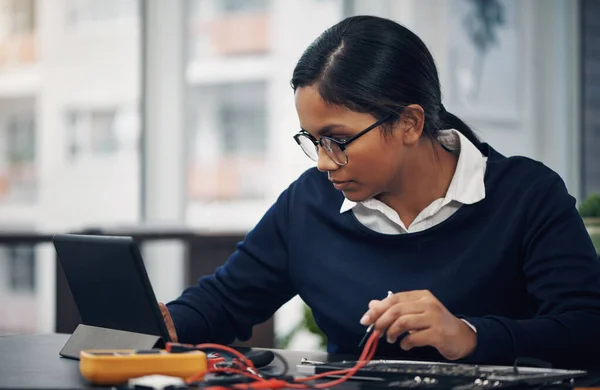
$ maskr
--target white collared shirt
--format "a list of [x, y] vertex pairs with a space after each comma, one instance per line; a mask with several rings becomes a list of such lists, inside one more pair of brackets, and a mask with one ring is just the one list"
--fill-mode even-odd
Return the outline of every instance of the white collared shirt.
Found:
[[340, 213], [352, 210], [358, 221], [370, 229], [383, 234], [399, 234], [419, 232], [441, 223], [452, 215], [464, 204], [474, 204], [485, 198], [484, 176], [486, 168], [487, 158], [479, 151], [475, 145], [459, 132], [455, 130], [445, 130], [440, 132], [439, 140], [446, 148], [459, 153], [455, 172], [445, 197], [437, 199], [419, 213], [412, 223], [407, 228], [402, 221], [397, 212], [379, 200], [372, 198], [358, 203], [345, 199], [341, 206]]
[[[345, 199], [340, 210], [340, 214], [352, 210], [358, 221], [372, 230], [385, 234], [402, 234], [423, 231], [444, 221], [452, 215], [464, 204], [474, 204], [485, 198], [485, 188], [484, 181], [487, 159], [466, 137], [456, 130], [445, 130], [440, 132], [439, 142], [451, 151], [459, 153], [456, 169], [445, 197], [436, 200], [419, 213], [412, 223], [406, 227], [395, 210], [375, 198], [368, 199], [358, 203]], [[468, 321], [461, 318], [476, 334], [478, 330]]]

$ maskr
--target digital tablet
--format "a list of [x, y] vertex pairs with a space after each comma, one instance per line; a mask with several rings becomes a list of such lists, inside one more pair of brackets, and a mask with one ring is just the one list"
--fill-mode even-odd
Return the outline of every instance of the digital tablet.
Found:
[[82, 324], [103, 328], [120, 330], [156, 336], [160, 336], [165, 343], [171, 341], [150, 282], [138, 247], [131, 237], [119, 237], [64, 234], [55, 236], [53, 242], [73, 297], [81, 317]]

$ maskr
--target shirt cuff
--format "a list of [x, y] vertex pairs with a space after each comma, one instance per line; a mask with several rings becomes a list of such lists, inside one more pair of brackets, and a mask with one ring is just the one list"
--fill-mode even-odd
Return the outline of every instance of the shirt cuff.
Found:
[[475, 326], [473, 325], [468, 321], [462, 318], [460, 318], [463, 322], [471, 328], [475, 334], [477, 334], [477, 330]]

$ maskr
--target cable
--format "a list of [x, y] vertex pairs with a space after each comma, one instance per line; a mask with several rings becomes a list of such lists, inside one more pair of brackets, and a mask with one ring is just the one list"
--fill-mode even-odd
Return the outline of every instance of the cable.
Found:
[[[314, 387], [319, 388], [324, 388], [336, 386], [346, 381], [362, 368], [365, 367], [375, 354], [379, 337], [379, 332], [375, 330], [369, 338], [359, 359], [353, 368], [324, 373], [309, 377], [309, 379], [314, 380], [333, 375], [340, 375], [346, 371], [346, 373], [341, 378], [328, 382], [316, 384]], [[301, 379], [307, 379], [306, 377]]]
[[276, 352], [272, 351], [275, 358], [279, 360], [282, 363], [283, 367], [280, 373], [275, 374], [263, 373], [261, 370], [260, 374], [264, 376], [270, 378], [279, 378], [283, 377], [287, 375], [289, 371], [289, 365], [286, 359], [280, 354]]
[[[234, 355], [230, 367], [211, 367], [205, 372], [196, 374], [186, 379], [187, 385], [202, 380], [206, 374], [235, 374], [255, 380], [253, 382], [233, 384], [226, 386], [204, 386], [203, 390], [254, 390], [287, 388], [296, 389], [322, 389], [331, 387], [341, 384], [349, 379], [372, 360], [376, 352], [380, 331], [373, 331], [364, 346], [363, 351], [353, 367], [321, 373], [308, 377], [299, 378], [289, 381], [282, 379], [289, 369], [288, 363], [280, 354], [275, 354], [282, 362], [284, 366], [283, 373], [275, 375], [262, 374], [249, 359], [235, 349], [222, 345], [209, 343], [192, 346], [185, 346], [167, 343], [167, 351], [184, 348], [199, 350], [208, 349], [219, 350]], [[331, 381], [314, 384], [309, 383], [329, 376], [342, 376]]]

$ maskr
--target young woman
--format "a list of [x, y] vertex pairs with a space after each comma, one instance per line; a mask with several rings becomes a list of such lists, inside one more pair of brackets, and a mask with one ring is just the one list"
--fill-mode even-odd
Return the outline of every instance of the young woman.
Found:
[[443, 108], [437, 69], [426, 46], [414, 33], [390, 20], [364, 16], [348, 18], [327, 30], [306, 49], [293, 72], [292, 84], [301, 130], [294, 138], [307, 155], [317, 162], [317, 169], [308, 170], [284, 191], [223, 267], [185, 291], [178, 299], [161, 308], [173, 338], [190, 344], [208, 341], [224, 343], [250, 338], [252, 326], [268, 319], [283, 304], [297, 294], [309, 305], [321, 330], [327, 335], [329, 352], [359, 353], [359, 342], [370, 324], [387, 334], [378, 347], [379, 355], [418, 359], [455, 360], [477, 363], [512, 364], [517, 357], [539, 358], [559, 366], [580, 366], [589, 363], [588, 357], [600, 349], [600, 264], [590, 239], [560, 176], [542, 164], [524, 157], [505, 157], [480, 140], [467, 125]]

